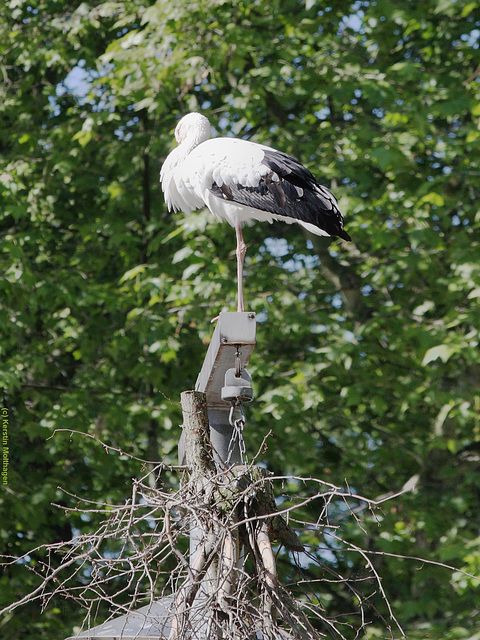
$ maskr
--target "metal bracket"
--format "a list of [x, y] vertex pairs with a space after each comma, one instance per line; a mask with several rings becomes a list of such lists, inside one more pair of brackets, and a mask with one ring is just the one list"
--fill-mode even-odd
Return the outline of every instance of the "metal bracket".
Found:
[[224, 407], [224, 402], [221, 397], [221, 390], [225, 383], [225, 372], [233, 366], [237, 344], [241, 353], [241, 360], [242, 368], [246, 367], [254, 348], [256, 340], [256, 323], [255, 314], [250, 312], [222, 312], [219, 317], [202, 367], [196, 382], [195, 390], [205, 392], [207, 396], [207, 407], [219, 406]]

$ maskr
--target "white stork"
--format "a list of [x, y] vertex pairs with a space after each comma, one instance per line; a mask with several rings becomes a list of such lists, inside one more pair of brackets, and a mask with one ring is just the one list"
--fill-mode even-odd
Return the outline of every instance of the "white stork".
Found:
[[198, 113], [189, 113], [180, 120], [175, 129], [175, 136], [178, 146], [168, 155], [161, 169], [160, 178], [168, 209], [187, 213], [205, 206], [220, 220], [225, 220], [235, 228], [237, 241], [236, 255], [237, 259], [238, 297], [237, 311], [244, 311], [243, 288], [243, 266], [246, 249], [241, 226], [254, 220], [271, 222], [276, 219], [289, 223], [297, 222], [313, 234], [325, 236], [338, 236], [347, 241], [352, 239], [343, 229], [343, 218], [334, 195], [325, 187], [321, 185], [305, 167], [289, 155], [266, 146], [241, 139], [223, 137], [210, 139], [210, 123], [206, 117]]

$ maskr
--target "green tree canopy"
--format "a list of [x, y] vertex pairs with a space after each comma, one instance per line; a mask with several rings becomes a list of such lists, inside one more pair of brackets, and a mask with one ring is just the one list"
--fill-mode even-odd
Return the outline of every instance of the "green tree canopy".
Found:
[[[78, 496], [114, 502], [124, 501], [141, 466], [127, 456], [113, 456], [89, 439], [55, 429], [82, 431], [138, 457], [175, 462], [180, 420], [179, 393], [193, 386], [211, 333], [210, 319], [222, 309], [233, 309], [235, 292], [234, 231], [203, 210], [189, 217], [167, 212], [158, 183], [160, 165], [172, 147], [175, 122], [190, 109], [209, 115], [218, 135], [236, 135], [274, 146], [297, 157], [338, 196], [352, 244], [305, 236], [298, 226], [256, 224], [246, 230], [246, 304], [258, 317], [258, 344], [250, 366], [258, 400], [249, 409], [248, 447], [254, 453], [268, 430], [274, 431], [262, 460], [275, 473], [319, 477], [373, 497], [415, 486], [373, 517], [366, 511], [358, 515], [361, 526], [339, 508], [330, 515], [346, 537], [372, 552], [425, 557], [479, 577], [480, 413], [479, 305], [480, 293], [480, 80], [478, 64], [480, 14], [477, 3], [467, 0], [367, 0], [246, 2], [241, 0], [78, 2], [6, 0], [0, 20], [1, 113], [0, 148], [0, 380], [9, 417], [9, 470], [0, 497], [0, 534], [5, 554], [20, 556], [39, 543], [65, 540], [96, 525], [51, 505], [74, 506]], [[478, 628], [478, 581], [436, 566], [380, 555], [373, 557], [397, 616], [409, 638], [475, 639]], [[56, 601], [42, 613], [31, 604], [0, 622], [1, 633], [11, 639], [66, 637], [83, 616], [69, 601]], [[34, 556], [0, 573], [1, 604], [20, 598], [36, 581]], [[349, 575], [362, 575], [361, 558], [352, 558], [327, 539], [315, 543], [329, 548], [325, 562]], [[341, 616], [353, 609], [352, 596], [324, 588], [322, 596], [330, 615]], [[371, 637], [384, 637], [380, 620], [372, 613]], [[295, 569], [286, 567], [285, 578], [295, 581]]]

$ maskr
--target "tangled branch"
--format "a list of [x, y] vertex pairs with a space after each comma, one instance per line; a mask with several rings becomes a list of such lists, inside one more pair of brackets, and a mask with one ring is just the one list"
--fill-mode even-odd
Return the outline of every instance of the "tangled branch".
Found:
[[[81, 533], [68, 541], [39, 546], [20, 558], [4, 556], [3, 564], [22, 563], [38, 577], [38, 587], [0, 612], [6, 613], [30, 602], [40, 602], [43, 610], [57, 596], [73, 599], [86, 610], [85, 625], [95, 620], [99, 608], [113, 617], [130, 612], [147, 603], [164, 602], [167, 613], [163, 622], [162, 637], [171, 640], [182, 638], [223, 637], [236, 640], [262, 637], [273, 640], [324, 638], [328, 635], [343, 639], [360, 637], [372, 618], [382, 621], [392, 637], [403, 632], [395, 617], [373, 559], [376, 554], [347, 541], [331, 518], [332, 507], [343, 504], [360, 527], [360, 510], [377, 510], [386, 499], [371, 500], [315, 478], [273, 476], [253, 463], [217, 470], [206, 450], [208, 439], [191, 448], [179, 489], [162, 488], [161, 477], [170, 467], [158, 464], [156, 489], [152, 489], [148, 473], [133, 481], [131, 497], [122, 504], [96, 503], [66, 492], [78, 504], [65, 510], [101, 520], [94, 533]], [[348, 589], [358, 606], [345, 619], [329, 615], [323, 596], [327, 588]], [[364, 560], [365, 572], [354, 577], [343, 576], [328, 561], [328, 554], [354, 553]], [[286, 483], [302, 487], [302, 496], [276, 508], [273, 489]], [[295, 577], [287, 586], [280, 583], [277, 566], [280, 560], [291, 568], [285, 573]], [[304, 519], [307, 505], [319, 514], [315, 521]]]

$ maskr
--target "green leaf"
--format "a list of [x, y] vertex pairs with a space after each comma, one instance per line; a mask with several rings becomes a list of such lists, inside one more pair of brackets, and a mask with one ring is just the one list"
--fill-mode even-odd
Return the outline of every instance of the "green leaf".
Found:
[[453, 354], [457, 353], [457, 348], [450, 345], [442, 344], [428, 349], [423, 358], [422, 363], [422, 367], [438, 359], [445, 363], [448, 361]]
[[120, 283], [135, 279], [137, 276], [146, 272], [147, 266], [144, 264], [139, 264], [134, 267], [123, 274], [123, 275], [120, 279]]
[[421, 198], [418, 203], [419, 206], [425, 203], [429, 203], [434, 205], [440, 207], [444, 206], [445, 201], [442, 195], [434, 192], [430, 192]]
[[190, 256], [194, 253], [194, 251], [192, 247], [188, 245], [184, 246], [186, 247], [183, 247], [174, 254], [172, 258], [172, 264], [177, 264], [175, 263], [181, 262]]

